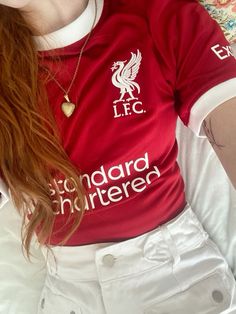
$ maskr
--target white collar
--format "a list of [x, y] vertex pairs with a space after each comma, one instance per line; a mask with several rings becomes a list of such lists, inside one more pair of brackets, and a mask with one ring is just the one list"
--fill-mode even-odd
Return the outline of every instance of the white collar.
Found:
[[[90, 31], [94, 21], [95, 7], [95, 0], [89, 0], [88, 4], [86, 8], [80, 16], [75, 20], [69, 24], [54, 32], [47, 34], [43, 36], [33, 36], [34, 40], [39, 51], [43, 51], [60, 48], [70, 45], [78, 41], [88, 34]], [[103, 7], [104, 3], [104, 0], [97, 0], [97, 17], [95, 22], [95, 26], [97, 24], [102, 14]]]

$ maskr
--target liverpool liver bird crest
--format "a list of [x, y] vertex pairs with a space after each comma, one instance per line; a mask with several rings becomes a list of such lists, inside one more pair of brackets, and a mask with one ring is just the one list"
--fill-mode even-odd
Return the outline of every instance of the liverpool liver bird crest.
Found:
[[[134, 82], [135, 79], [138, 73], [142, 58], [142, 56], [139, 50], [138, 49], [136, 54], [131, 52], [131, 57], [129, 61], [120, 61], [114, 62], [114, 63], [111, 69], [114, 73], [112, 76], [112, 81], [113, 85], [120, 89], [120, 98], [117, 100], [113, 101], [113, 103], [128, 101], [138, 99], [138, 98], [134, 96], [133, 92], [136, 90], [139, 95], [140, 91], [140, 87], [138, 83]], [[126, 98], [126, 94], [128, 94], [128, 98]]]

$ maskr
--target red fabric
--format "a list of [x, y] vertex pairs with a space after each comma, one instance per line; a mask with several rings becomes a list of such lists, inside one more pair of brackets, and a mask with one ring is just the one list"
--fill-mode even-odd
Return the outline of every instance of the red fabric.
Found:
[[[111, 1], [105, 0], [103, 14], [83, 54], [78, 74], [70, 94], [71, 101], [77, 104], [76, 112], [69, 118], [64, 117], [60, 106], [63, 101], [63, 93], [53, 81], [49, 82], [47, 87], [51, 105], [61, 132], [64, 147], [72, 162], [82, 171], [83, 179], [88, 191], [86, 213], [78, 230], [67, 243], [67, 245], [78, 245], [98, 242], [119, 241], [142, 234], [175, 217], [185, 206], [184, 186], [176, 161], [177, 148], [175, 138], [175, 130], [177, 114], [187, 125], [191, 108], [196, 100], [210, 88], [224, 81], [236, 76], [236, 61], [230, 56], [221, 61], [210, 47], [218, 44], [224, 47], [228, 45], [219, 28], [196, 1], [152, 0]], [[83, 40], [64, 48], [57, 49], [56, 53], [61, 56], [62, 64], [53, 65], [48, 54], [44, 52], [45, 62], [53, 71], [57, 71], [56, 77], [64, 87], [68, 88]], [[51, 244], [57, 244], [69, 230], [65, 223], [69, 210], [75, 210], [69, 199], [70, 195], [68, 181], [56, 179], [56, 183], [59, 188], [61, 197], [61, 209], [57, 214]], [[118, 67], [129, 65], [132, 57], [136, 66], [131, 67], [130, 78], [124, 90], [124, 72], [118, 73]], [[116, 102], [122, 95], [122, 85], [124, 93], [124, 101]], [[54, 191], [52, 187], [51, 194], [54, 202]], [[132, 99], [131, 91], [136, 99]]]

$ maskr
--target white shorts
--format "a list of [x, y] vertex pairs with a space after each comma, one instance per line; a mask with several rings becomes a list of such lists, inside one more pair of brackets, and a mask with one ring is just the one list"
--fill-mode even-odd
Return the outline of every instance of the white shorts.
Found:
[[72, 247], [52, 247], [52, 252], [47, 249], [42, 249], [47, 261], [47, 275], [38, 308], [38, 314], [157, 314], [199, 314], [236, 313], [235, 280], [225, 260], [215, 245], [209, 238], [207, 234], [191, 209], [187, 207], [178, 217], [157, 229], [135, 238], [119, 243], [96, 244]]

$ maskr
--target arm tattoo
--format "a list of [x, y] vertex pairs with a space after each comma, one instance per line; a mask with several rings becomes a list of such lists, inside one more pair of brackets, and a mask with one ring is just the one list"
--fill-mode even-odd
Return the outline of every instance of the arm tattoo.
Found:
[[225, 147], [224, 145], [217, 143], [213, 132], [212, 127], [211, 119], [209, 119], [209, 126], [206, 121], [205, 119], [203, 122], [203, 126], [205, 133], [208, 138], [209, 141], [213, 147], [215, 146], [219, 149], [221, 149]]

